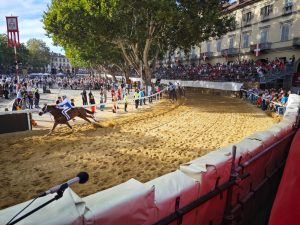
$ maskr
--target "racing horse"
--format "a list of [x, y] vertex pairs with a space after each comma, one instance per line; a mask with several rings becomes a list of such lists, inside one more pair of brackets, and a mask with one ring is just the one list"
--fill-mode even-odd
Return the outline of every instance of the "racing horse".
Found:
[[[62, 113], [62, 110], [64, 109], [59, 108], [55, 105], [48, 105], [46, 103], [39, 113], [40, 116], [48, 112], [54, 117], [54, 124], [52, 129], [49, 133], [48, 135], [50, 135], [54, 130], [58, 124], [65, 124], [72, 130], [73, 130], [72, 126], [71, 126], [66, 118]], [[78, 108], [73, 108], [67, 112], [71, 119], [75, 118], [73, 117], [77, 117], [81, 118], [86, 121], [90, 123], [93, 123], [87, 118], [90, 118], [94, 120], [95, 122], [99, 122], [94, 118], [94, 113], [82, 107], [76, 107]]]

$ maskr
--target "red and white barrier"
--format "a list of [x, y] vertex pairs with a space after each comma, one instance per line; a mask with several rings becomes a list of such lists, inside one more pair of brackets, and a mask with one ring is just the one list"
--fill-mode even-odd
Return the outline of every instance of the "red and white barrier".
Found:
[[84, 215], [84, 225], [94, 225], [98, 224], [105, 225], [113, 225], [111, 224], [125, 225], [129, 224], [134, 225], [145, 225], [152, 224], [154, 221], [156, 208], [154, 202], [154, 186], [147, 186], [133, 179], [104, 191], [93, 194], [84, 198], [83, 199], [86, 205], [86, 211]]
[[[174, 212], [176, 208], [180, 208], [185, 205], [194, 200], [199, 196], [199, 183], [193, 179], [190, 178], [178, 170], [174, 172], [167, 174], [145, 183], [145, 186], [150, 187], [154, 187], [155, 191], [155, 200], [156, 212], [155, 217], [153, 223], [161, 219]], [[182, 223], [183, 225], [194, 224], [197, 216], [195, 212], [186, 215]], [[178, 224], [174, 222], [170, 224]]]

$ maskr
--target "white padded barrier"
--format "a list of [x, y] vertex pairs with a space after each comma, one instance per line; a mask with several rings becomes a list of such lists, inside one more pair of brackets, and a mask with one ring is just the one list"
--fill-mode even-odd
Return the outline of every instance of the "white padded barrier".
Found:
[[257, 140], [261, 141], [263, 145], [263, 148], [265, 148], [271, 145], [277, 140], [276, 136], [274, 136], [274, 132], [272, 132], [268, 130], [265, 131], [257, 132], [256, 132], [253, 134], [247, 137], [248, 139]]
[[169, 82], [174, 83], [179, 83], [181, 86], [186, 87], [204, 88], [211, 89], [223, 90], [230, 91], [240, 91], [240, 90], [243, 85], [243, 83], [231, 82], [219, 82], [201, 81], [190, 81], [174, 80], [170, 80], [162, 79], [160, 82], [160, 83], [169, 85]]
[[83, 198], [86, 204], [86, 212], [84, 216], [84, 225], [150, 225], [155, 221], [154, 188], [153, 186], [146, 186], [135, 179], [131, 179], [126, 182], [111, 188], [91, 195]]
[[[23, 220], [17, 223], [19, 225], [83, 225], [83, 221], [82, 217], [84, 213], [85, 209], [85, 204], [77, 194], [73, 192], [69, 187], [64, 193], [63, 197], [60, 199], [51, 203]], [[28, 204], [31, 200], [26, 202], [10, 207], [0, 211], [0, 224], [3, 225], [5, 224], [22, 209]], [[51, 194], [41, 198], [39, 198], [30, 206], [22, 213], [16, 218], [18, 218], [33, 209], [39, 206], [49, 200], [55, 196], [55, 194]]]
[[[161, 219], [174, 212], [176, 203], [176, 198], [180, 197], [178, 207], [180, 208], [186, 205], [192, 201], [197, 199], [199, 192], [199, 183], [187, 176], [183, 173], [178, 170], [177, 171], [167, 174], [145, 183], [147, 187], [155, 186], [155, 204], [157, 208], [155, 219], [156, 222]], [[196, 212], [192, 212], [186, 215], [185, 214], [182, 225], [186, 225], [190, 224], [191, 225], [195, 224], [196, 218]], [[170, 224], [177, 224], [176, 221]]]
[[[224, 147], [224, 150], [218, 149], [220, 150], [213, 151], [203, 156], [184, 164], [180, 165], [180, 170], [189, 176], [200, 182], [201, 186], [203, 182], [203, 174], [208, 172], [214, 174], [215, 174], [213, 180], [217, 179], [217, 177], [219, 177], [227, 179], [229, 178], [229, 173], [231, 165], [232, 157], [231, 153], [232, 145], [231, 145]], [[225, 154], [221, 151], [228, 151], [228, 154]], [[222, 170], [218, 169], [222, 167]]]

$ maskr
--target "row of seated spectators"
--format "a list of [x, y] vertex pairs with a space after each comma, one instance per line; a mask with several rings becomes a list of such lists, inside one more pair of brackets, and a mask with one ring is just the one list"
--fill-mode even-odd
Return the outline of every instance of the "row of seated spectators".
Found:
[[277, 90], [275, 89], [264, 90], [260, 89], [253, 89], [245, 90], [241, 89], [241, 93], [243, 98], [248, 100], [249, 101], [253, 104], [260, 108], [264, 111], [267, 110], [271, 111], [276, 112], [279, 114], [284, 114], [288, 100], [289, 94], [291, 93], [290, 91], [286, 91], [282, 89]]
[[154, 77], [161, 79], [169, 79], [192, 80], [197, 80], [220, 81], [260, 81], [260, 78], [267, 76], [270, 76], [270, 74], [279, 74], [283, 72], [292, 67], [294, 60], [294, 56], [288, 60], [285, 60], [276, 58], [271, 61], [268, 59], [253, 61], [255, 60], [250, 60], [236, 61], [222, 64], [218, 63], [214, 65], [210, 64], [192, 65], [180, 65], [170, 66], [166, 67], [162, 66], [156, 69], [154, 73]]

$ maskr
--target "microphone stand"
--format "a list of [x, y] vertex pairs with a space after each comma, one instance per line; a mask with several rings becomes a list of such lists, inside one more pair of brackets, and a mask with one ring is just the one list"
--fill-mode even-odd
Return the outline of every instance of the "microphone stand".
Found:
[[57, 195], [53, 197], [53, 198], [41, 205], [34, 209], [17, 219], [12, 221], [10, 221], [5, 225], [11, 225], [15, 224], [29, 216], [39, 210], [43, 208], [52, 202], [61, 198], [62, 197], [64, 192], [67, 187], [68, 189], [68, 185], [67, 184], [63, 184], [60, 188], [56, 193], [57, 193]]

